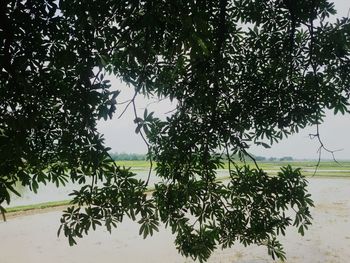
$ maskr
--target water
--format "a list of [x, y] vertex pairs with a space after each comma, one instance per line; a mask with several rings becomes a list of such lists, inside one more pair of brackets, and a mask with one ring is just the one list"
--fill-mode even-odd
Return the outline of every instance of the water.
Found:
[[[82, 185], [77, 184], [69, 183], [64, 187], [56, 187], [56, 185], [52, 183], [48, 183], [47, 185], [40, 185], [39, 188], [38, 193], [36, 194], [27, 188], [21, 187], [17, 189], [21, 193], [21, 197], [15, 196], [17, 195], [12, 195], [11, 203], [8, 207], [36, 204], [41, 203], [55, 201], [60, 201], [70, 199], [72, 198], [68, 195], [74, 190], [78, 190]], [[349, 184], [349, 190], [350, 188], [350, 180], [345, 178], [318, 178], [314, 177], [309, 179], [309, 188], [311, 192], [315, 192], [321, 196], [316, 196], [317, 199], [322, 199], [325, 195], [328, 198], [333, 195], [327, 195], [330, 193], [319, 193], [319, 191], [314, 191], [315, 188], [322, 188], [325, 186], [329, 187], [326, 189], [335, 189], [339, 183], [344, 184]], [[135, 178], [146, 180], [148, 176], [148, 170], [132, 170], [137, 174]], [[149, 186], [153, 187], [152, 186], [156, 183], [160, 181], [160, 178], [156, 177], [153, 172], [150, 177]], [[218, 178], [227, 176], [228, 174], [227, 170], [218, 170]], [[348, 196], [343, 198], [348, 198]]]
[[[46, 262], [59, 263], [63, 262], [76, 263], [82, 262], [91, 263], [98, 261], [103, 262], [114, 262], [132, 263], [136, 262], [149, 263], [161, 263], [165, 262], [180, 263], [194, 263], [189, 259], [185, 259], [178, 254], [173, 243], [175, 237], [171, 235], [171, 231], [160, 225], [160, 232], [145, 241], [139, 234], [139, 225], [127, 219], [109, 234], [102, 226], [79, 241], [77, 246], [70, 247], [64, 235], [57, 238], [56, 234], [62, 212], [58, 211], [44, 213], [11, 218], [6, 222], [0, 222], [0, 237], [7, 242], [2, 242], [0, 248], [0, 263], [17, 263]], [[316, 205], [311, 211], [314, 218], [313, 224], [302, 238], [293, 227], [288, 227], [286, 237], [279, 238], [284, 245], [287, 256], [288, 262], [299, 263], [308, 263], [331, 262], [338, 263], [349, 262], [350, 254], [350, 179], [340, 178], [309, 178], [309, 190]], [[265, 263], [272, 262], [265, 247], [250, 246], [245, 247], [237, 243], [232, 249], [216, 250], [208, 262], [213, 263]], [[38, 195], [47, 195], [51, 198], [53, 193], [47, 193], [50, 188], [42, 188]]]
[[[80, 185], [76, 183], [68, 182], [65, 186], [61, 186], [57, 187], [54, 183], [48, 183], [45, 185], [42, 184], [40, 185], [37, 193], [35, 193], [28, 188], [20, 186], [16, 189], [21, 195], [20, 197], [11, 193], [11, 201], [10, 205], [4, 207], [10, 207], [28, 205], [55, 201], [59, 201], [71, 199], [72, 198], [68, 195], [75, 190], [79, 189], [84, 185]], [[146, 179], [148, 175], [148, 171], [144, 170], [133, 171], [137, 174], [136, 179]], [[156, 178], [154, 176], [150, 178], [150, 185], [152, 185], [156, 182]]]

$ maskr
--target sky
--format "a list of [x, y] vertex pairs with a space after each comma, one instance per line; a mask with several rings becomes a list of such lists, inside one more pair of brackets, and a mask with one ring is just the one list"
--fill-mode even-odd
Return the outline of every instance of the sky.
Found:
[[[135, 133], [134, 114], [131, 105], [119, 119], [119, 116], [127, 104], [122, 105], [118, 105], [117, 111], [112, 120], [101, 120], [98, 124], [98, 130], [104, 134], [106, 145], [112, 148], [111, 152], [143, 153], [147, 153], [147, 148], [141, 137]], [[249, 151], [255, 155], [267, 157], [275, 157], [280, 158], [286, 156], [291, 156], [296, 159], [318, 159], [319, 155], [318, 151], [320, 144], [316, 139], [310, 139], [309, 134], [316, 134], [316, 127], [308, 127], [296, 134], [273, 145], [269, 150], [262, 147], [252, 146]], [[350, 115], [334, 115], [332, 111], [327, 111], [324, 123], [319, 126], [321, 138], [324, 144], [328, 149], [337, 151], [334, 153], [336, 160], [350, 160]], [[136, 104], [138, 115], [142, 116], [143, 112], [146, 107], [150, 111], [155, 111], [161, 119], [170, 114], [168, 112], [175, 108], [175, 104], [167, 100], [160, 101], [155, 99], [146, 99], [139, 95], [136, 99]], [[122, 102], [133, 97], [133, 88], [126, 85], [114, 77], [110, 77], [112, 88], [122, 91], [116, 101]], [[335, 0], [334, 2], [338, 13], [335, 17], [342, 17], [348, 15], [350, 8], [350, 0]], [[322, 159], [333, 159], [332, 154], [322, 151], [321, 155]]]

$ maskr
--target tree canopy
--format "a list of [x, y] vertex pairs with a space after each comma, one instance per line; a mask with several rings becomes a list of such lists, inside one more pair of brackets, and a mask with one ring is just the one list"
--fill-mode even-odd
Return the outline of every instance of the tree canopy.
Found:
[[[307, 182], [298, 169], [283, 167], [277, 176], [271, 177], [259, 167], [237, 166], [234, 156], [249, 157], [249, 146], [254, 144], [266, 147], [309, 125], [322, 123], [325, 108], [342, 113], [348, 112], [350, 69], [350, 18], [342, 18], [333, 23], [328, 22], [328, 18], [336, 13], [332, 2], [325, 0], [220, 0], [216, 1], [200, 0], [139, 0], [121, 1], [9, 0], [0, 2], [0, 202], [10, 202], [10, 192], [16, 193], [15, 184], [20, 183], [34, 191], [42, 184], [53, 182], [59, 186], [71, 181], [81, 184], [81, 189], [72, 193], [73, 205], [62, 215], [60, 228], [71, 244], [97, 226], [102, 224], [110, 231], [127, 216], [140, 223], [140, 233], [145, 237], [153, 233], [161, 222], [176, 235], [175, 245], [182, 255], [205, 261], [216, 247], [230, 247], [236, 243], [265, 245], [270, 255], [284, 258], [282, 247], [276, 237], [290, 225], [296, 226], [301, 235], [311, 222], [310, 208], [313, 204], [307, 191]], [[177, 101], [176, 111], [164, 121], [152, 113], [145, 112], [144, 116], [135, 116], [136, 130], [145, 140], [149, 149], [148, 158], [156, 163], [152, 175], [160, 178], [152, 194], [147, 195], [148, 178], [139, 181], [129, 169], [117, 166], [110, 157], [102, 135], [95, 129], [98, 119], [112, 118], [118, 106], [118, 91], [112, 90], [109, 81], [104, 79], [105, 74], [114, 74], [135, 89], [135, 97], [129, 101], [132, 108], [136, 95], [155, 96]], [[229, 160], [229, 178], [226, 182], [217, 181], [216, 170], [223, 166], [223, 160]], [[294, 214], [286, 213], [291, 208]]]

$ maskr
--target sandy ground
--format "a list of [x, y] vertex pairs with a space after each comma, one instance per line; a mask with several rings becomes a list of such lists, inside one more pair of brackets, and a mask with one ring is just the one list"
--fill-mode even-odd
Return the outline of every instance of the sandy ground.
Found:
[[[67, 240], [63, 236], [58, 238], [56, 234], [59, 223], [60, 211], [51, 210], [35, 214], [31, 213], [9, 218], [8, 222], [0, 222], [0, 263], [32, 263], [36, 262], [71, 263], [115, 262], [128, 263], [140, 262], [145, 263], [155, 263], [172, 262], [176, 263], [193, 262], [178, 255], [173, 243], [173, 238], [168, 230], [162, 230], [154, 236], [145, 241], [138, 234], [138, 225], [130, 221], [126, 221], [110, 234], [102, 229], [92, 232], [86, 237], [78, 242], [77, 246], [69, 247]], [[286, 237], [280, 237], [284, 244], [287, 255], [287, 262], [291, 263], [336, 262], [341, 263], [350, 262], [350, 179], [310, 179], [310, 191], [317, 206], [313, 210], [314, 224], [303, 238], [297, 234], [295, 228], [289, 228]], [[230, 249], [216, 251], [208, 262], [225, 262], [249, 263], [272, 262], [265, 248], [253, 246], [246, 248], [238, 245]]]

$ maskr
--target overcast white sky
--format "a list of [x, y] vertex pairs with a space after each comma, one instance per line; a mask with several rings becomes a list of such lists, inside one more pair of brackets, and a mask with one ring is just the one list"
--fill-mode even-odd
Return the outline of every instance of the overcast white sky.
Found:
[[[107, 146], [111, 147], [113, 152], [146, 153], [146, 147], [140, 136], [135, 134], [135, 125], [133, 122], [134, 117], [131, 106], [119, 120], [118, 115], [124, 109], [124, 105], [120, 105], [112, 120], [104, 121], [100, 121], [98, 125], [99, 131], [105, 135], [106, 142]], [[300, 159], [306, 158], [311, 159], [318, 159], [318, 154], [317, 152], [319, 145], [318, 141], [309, 139], [309, 134], [316, 133], [316, 127], [309, 127], [275, 145], [270, 149], [255, 147], [250, 148], [253, 154], [268, 157], [277, 157], [290, 156]], [[331, 112], [327, 112], [327, 116], [324, 123], [320, 127], [320, 132], [325, 146], [332, 150], [342, 150], [335, 153], [336, 159], [350, 159], [350, 115], [340, 115], [334, 116]], [[158, 103], [151, 103], [155, 100], [147, 100], [138, 96], [136, 103], [140, 116], [143, 112], [145, 107], [162, 115], [176, 106], [168, 101], [162, 101]], [[118, 103], [131, 98], [133, 93], [132, 88], [127, 87], [118, 80], [110, 78], [114, 89], [121, 90], [121, 94], [118, 98]], [[347, 16], [350, 8], [350, 0], [334, 0], [338, 12], [337, 17]], [[333, 157], [328, 153], [323, 151], [322, 156], [325, 160]]]

